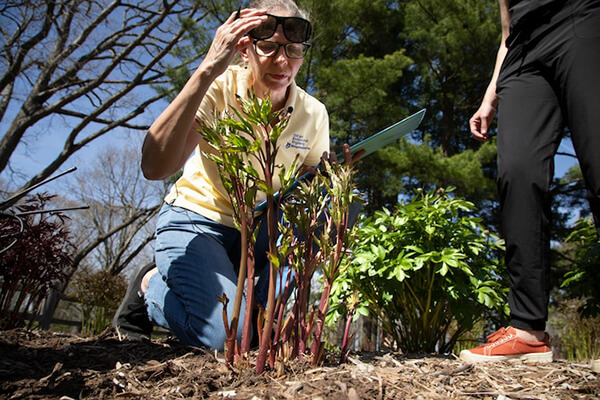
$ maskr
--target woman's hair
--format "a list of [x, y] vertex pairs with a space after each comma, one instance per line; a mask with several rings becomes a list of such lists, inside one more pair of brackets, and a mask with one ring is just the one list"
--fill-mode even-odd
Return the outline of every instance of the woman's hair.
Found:
[[308, 12], [298, 7], [298, 5], [292, 0], [252, 0], [250, 3], [250, 7], [255, 8], [265, 9], [269, 11], [274, 10], [284, 10], [288, 12], [292, 16], [300, 17], [310, 21], [310, 17]]

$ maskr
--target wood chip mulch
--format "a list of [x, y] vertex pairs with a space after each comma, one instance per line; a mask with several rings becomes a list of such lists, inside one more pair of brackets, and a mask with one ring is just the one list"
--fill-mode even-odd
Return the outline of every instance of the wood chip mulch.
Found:
[[160, 339], [149, 342], [120, 341], [110, 329], [99, 336], [85, 338], [74, 335], [40, 331], [12, 330], [0, 332], [0, 399], [246, 399], [250, 400], [285, 399], [342, 400], [372, 399], [600, 399], [600, 375], [593, 372], [588, 363], [576, 363], [560, 360], [545, 364], [514, 362], [472, 365], [463, 363], [452, 356], [410, 356], [392, 353], [376, 354], [368, 353], [352, 354], [348, 363], [341, 365], [330, 361], [316, 368], [307, 363], [295, 361], [259, 376], [249, 367], [228, 368], [220, 354], [183, 345], [172, 339]]

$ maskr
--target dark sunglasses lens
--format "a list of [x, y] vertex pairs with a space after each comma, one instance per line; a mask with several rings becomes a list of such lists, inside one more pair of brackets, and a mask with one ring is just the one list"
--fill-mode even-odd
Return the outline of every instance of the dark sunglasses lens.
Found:
[[261, 40], [271, 38], [275, 32], [277, 28], [277, 19], [274, 17], [269, 15], [267, 20], [259, 26], [250, 31], [249, 34], [252, 38]]
[[283, 19], [283, 28], [284, 34], [289, 41], [298, 43], [305, 42], [309, 40], [311, 31], [310, 23], [305, 19], [293, 17]]

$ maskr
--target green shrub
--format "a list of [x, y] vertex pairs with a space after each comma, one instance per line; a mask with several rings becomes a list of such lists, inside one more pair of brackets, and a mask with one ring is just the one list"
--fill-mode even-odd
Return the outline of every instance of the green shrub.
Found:
[[[314, 364], [322, 360], [323, 350], [322, 335], [331, 287], [345, 256], [351, 204], [358, 202], [353, 190], [353, 169], [348, 165], [324, 160], [312, 179], [303, 180], [295, 190], [292, 197], [282, 203], [283, 195], [300, 174], [296, 160], [288, 166], [277, 164], [278, 140], [291, 116], [291, 109], [272, 112], [270, 97], [260, 98], [250, 92], [248, 100], [240, 99], [240, 111], [233, 109], [235, 115], [217, 116], [211, 126], [202, 126], [199, 132], [215, 151], [203, 154], [216, 164], [224, 187], [227, 191], [233, 207], [236, 226], [240, 231], [241, 251], [237, 291], [231, 316], [227, 314], [227, 296], [220, 297], [224, 305], [223, 317], [227, 338], [225, 345], [227, 362], [234, 364], [240, 362], [247, 363], [252, 331], [252, 318], [256, 318], [259, 343], [255, 369], [260, 375], [268, 363], [272, 369], [276, 362], [295, 357], [311, 356]], [[254, 314], [255, 252], [257, 205], [259, 191], [266, 194], [266, 220], [269, 238], [269, 278], [268, 299], [266, 309], [259, 305], [257, 315]], [[309, 298], [313, 276], [318, 269], [323, 275], [323, 285], [318, 307], [309, 308]], [[237, 326], [241, 313], [242, 294], [246, 296], [246, 306], [241, 344], [237, 343]], [[278, 226], [278, 215], [281, 207], [286, 220]], [[293, 285], [291, 274], [287, 274], [284, 265], [290, 266], [295, 272]], [[286, 306], [288, 298], [296, 299], [289, 312]], [[281, 295], [276, 297], [276, 284], [280, 284]], [[281, 182], [279, 191], [274, 190], [277, 179]], [[288, 296], [292, 286], [295, 287], [295, 296]]]
[[593, 222], [590, 218], [577, 220], [573, 231], [566, 239], [567, 245], [573, 245], [572, 254], [566, 254], [567, 260], [570, 270], [565, 274], [561, 287], [563, 295], [568, 298], [575, 299], [582, 298], [586, 300], [581, 303], [580, 311], [585, 316], [600, 316], [600, 268], [598, 268], [600, 261], [600, 240]]
[[500, 281], [501, 254], [503, 242], [481, 225], [480, 220], [469, 215], [474, 211], [474, 205], [468, 201], [450, 196], [451, 189], [426, 192], [420, 191], [409, 204], [401, 204], [392, 212], [386, 209], [376, 212], [373, 217], [363, 221], [357, 232], [354, 254], [344, 268], [334, 287], [332, 299], [333, 305], [329, 319], [333, 322], [346, 310], [337, 305], [357, 291], [360, 303], [355, 316], [370, 314], [381, 320], [383, 329], [404, 352], [449, 352], [460, 335], [471, 328], [475, 322], [486, 317], [486, 311], [492, 310], [507, 314], [506, 291]]
[[573, 230], [559, 249], [561, 256], [560, 262], [568, 271], [564, 274], [560, 288], [552, 297], [553, 301], [559, 305], [552, 309], [549, 325], [550, 329], [555, 330], [556, 334], [552, 335], [553, 341], [552, 345], [559, 356], [574, 361], [583, 361], [600, 356], [600, 284], [600, 271], [598, 267], [600, 259], [600, 242], [597, 231], [591, 218], [582, 218], [577, 221]]
[[93, 270], [89, 268], [81, 268], [75, 276], [71, 285], [74, 291], [74, 296], [81, 305], [81, 326], [82, 334], [87, 335], [99, 334], [110, 325], [113, 317], [127, 288], [127, 284], [124, 277], [120, 275], [110, 275], [108, 271], [104, 270]]
[[600, 356], [600, 315], [592, 316], [586, 315], [582, 306], [587, 302], [582, 299], [570, 299], [562, 302], [558, 308], [551, 313], [551, 317], [549, 321], [549, 328], [557, 332], [552, 335], [552, 345], [554, 350], [560, 358], [565, 358], [571, 361], [585, 361], [596, 358]]

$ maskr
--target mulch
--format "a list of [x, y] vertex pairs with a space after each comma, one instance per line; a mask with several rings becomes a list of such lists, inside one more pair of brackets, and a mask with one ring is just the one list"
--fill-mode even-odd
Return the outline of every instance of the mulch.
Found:
[[400, 399], [600, 399], [600, 375], [593, 372], [588, 364], [560, 360], [545, 364], [514, 362], [487, 364], [465, 364], [451, 355], [406, 355], [394, 353], [351, 353], [349, 363], [339, 365], [334, 355], [317, 368], [306, 362], [291, 361], [258, 376], [250, 366], [229, 367], [225, 362], [222, 354], [187, 346], [168, 338], [143, 342], [119, 341], [114, 331], [108, 330], [98, 336], [86, 337], [62, 333], [19, 329], [0, 332], [0, 399], [249, 399], [311, 399], [315, 400]]

